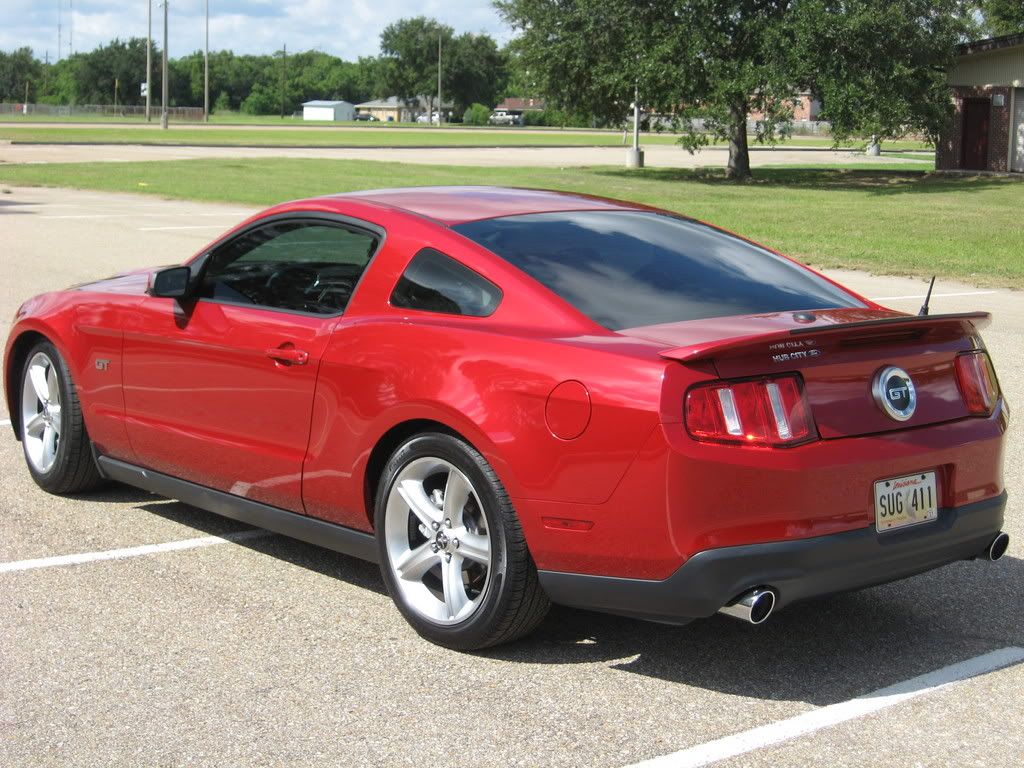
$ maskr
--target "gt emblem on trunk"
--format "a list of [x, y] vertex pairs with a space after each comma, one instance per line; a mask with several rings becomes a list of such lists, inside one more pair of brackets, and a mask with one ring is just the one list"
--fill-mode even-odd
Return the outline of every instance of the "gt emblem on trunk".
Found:
[[885, 413], [895, 420], [900, 421], [908, 421], [913, 415], [916, 408], [916, 392], [912, 379], [905, 371], [897, 367], [890, 366], [883, 369], [876, 374], [872, 387], [873, 396], [876, 402]]

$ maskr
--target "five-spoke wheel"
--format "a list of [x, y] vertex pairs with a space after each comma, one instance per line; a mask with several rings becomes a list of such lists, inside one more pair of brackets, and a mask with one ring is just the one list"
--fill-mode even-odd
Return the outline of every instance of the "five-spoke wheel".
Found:
[[517, 519], [506, 492], [489, 464], [474, 448], [452, 434], [430, 433], [414, 436], [397, 449], [385, 467], [377, 495], [375, 520], [383, 575], [389, 591], [404, 616], [420, 634], [437, 643], [462, 650], [476, 649], [515, 639], [530, 631], [545, 616], [548, 606]]
[[492, 563], [487, 519], [478, 495], [467, 477], [451, 463], [439, 458], [421, 458], [406, 464], [394, 481], [387, 501], [384, 532], [390, 562], [397, 578], [397, 584], [408, 604], [424, 618], [442, 624], [452, 624], [465, 619], [477, 609], [487, 587]]
[[32, 356], [25, 367], [22, 391], [22, 417], [24, 448], [27, 459], [38, 472], [43, 473], [50, 471], [56, 459], [61, 435], [61, 398], [56, 369], [53, 361], [45, 352], [39, 351]]
[[35, 483], [51, 493], [71, 493], [84, 491], [101, 484], [102, 478], [96, 466], [74, 384], [66, 364], [54, 345], [41, 339], [28, 352], [22, 369], [19, 418], [20, 433], [27, 465]]

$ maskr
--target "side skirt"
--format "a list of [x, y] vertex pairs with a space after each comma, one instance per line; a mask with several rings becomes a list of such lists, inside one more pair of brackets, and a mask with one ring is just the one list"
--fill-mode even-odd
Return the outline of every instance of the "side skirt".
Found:
[[104, 477], [169, 498], [178, 500], [207, 511], [296, 539], [374, 563], [378, 562], [378, 552], [376, 540], [373, 535], [219, 491], [104, 456], [97, 456], [97, 463]]

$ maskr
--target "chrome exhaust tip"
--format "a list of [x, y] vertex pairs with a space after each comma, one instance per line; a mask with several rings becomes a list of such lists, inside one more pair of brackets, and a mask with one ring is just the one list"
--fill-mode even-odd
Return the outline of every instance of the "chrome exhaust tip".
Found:
[[719, 613], [756, 625], [765, 622], [770, 616], [774, 610], [776, 602], [776, 595], [770, 588], [758, 587], [743, 594], [734, 602], [719, 609]]
[[985, 557], [990, 561], [994, 562], [1000, 559], [1006, 553], [1009, 543], [1009, 536], [1004, 532], [1000, 532], [993, 540], [985, 552]]

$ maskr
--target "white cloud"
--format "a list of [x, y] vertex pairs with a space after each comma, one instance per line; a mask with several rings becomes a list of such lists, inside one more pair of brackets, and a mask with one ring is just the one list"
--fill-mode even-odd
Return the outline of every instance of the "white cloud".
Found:
[[[291, 52], [318, 49], [349, 60], [379, 53], [379, 34], [386, 25], [402, 18], [420, 15], [434, 16], [459, 32], [487, 32], [503, 43], [511, 36], [489, 0], [424, 0], [416, 3], [405, 0], [210, 0], [210, 49], [231, 49], [238, 53], [271, 53], [286, 44]], [[0, 50], [8, 51], [25, 46], [31, 47], [40, 59], [48, 54], [51, 61], [56, 57], [58, 42], [58, 4], [63, 4], [62, 25], [63, 55], [67, 54], [72, 25], [74, 49], [80, 53], [112, 40], [146, 36], [147, 0], [73, 0], [73, 20], [68, 0], [0, 0]], [[174, 58], [202, 48], [204, 39], [204, 0], [169, 0], [169, 52]], [[162, 8], [153, 0], [153, 38], [162, 40]]]

